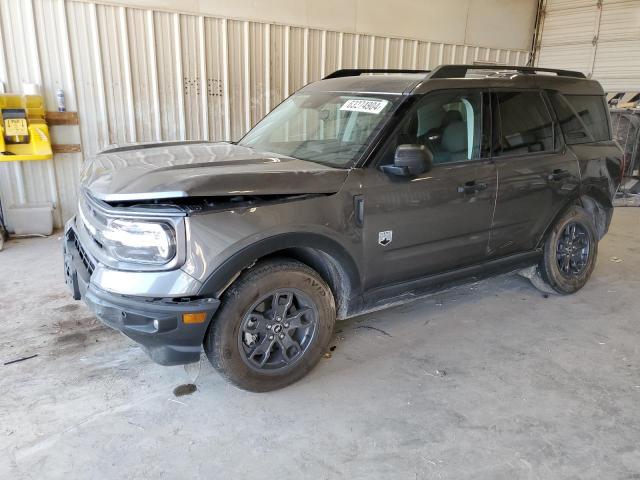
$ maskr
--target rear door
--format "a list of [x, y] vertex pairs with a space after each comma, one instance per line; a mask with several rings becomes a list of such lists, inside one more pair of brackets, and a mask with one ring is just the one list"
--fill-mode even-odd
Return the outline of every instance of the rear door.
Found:
[[[481, 90], [465, 89], [432, 92], [423, 97], [409, 112], [396, 131], [388, 140], [376, 164], [365, 169], [363, 185], [364, 196], [363, 231], [364, 254], [367, 260], [365, 285], [367, 289], [433, 274], [484, 261], [486, 256], [496, 192], [496, 170], [487, 152], [490, 139], [490, 121], [488, 97]], [[383, 173], [377, 167], [382, 164], [392, 163], [395, 150], [399, 144], [423, 144], [433, 152], [435, 163], [431, 171], [413, 178], [399, 177]]]
[[545, 93], [539, 90], [511, 91], [502, 90], [493, 92], [493, 117], [494, 121], [493, 156], [498, 174], [498, 193], [488, 256], [493, 258], [531, 250], [535, 247], [549, 224], [557, 214], [577, 193], [579, 186], [579, 167], [575, 155], [565, 147], [556, 119]]

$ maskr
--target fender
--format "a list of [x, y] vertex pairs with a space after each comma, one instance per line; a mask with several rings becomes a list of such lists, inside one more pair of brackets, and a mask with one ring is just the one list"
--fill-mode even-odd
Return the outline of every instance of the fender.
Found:
[[589, 212], [592, 215], [594, 223], [599, 239], [602, 239], [608, 231], [613, 214], [613, 205], [611, 200], [604, 191], [593, 188], [583, 190], [580, 198], [580, 202], [583, 208]]
[[361, 292], [360, 270], [350, 253], [338, 242], [322, 234], [303, 232], [293, 232], [272, 236], [258, 241], [242, 249], [231, 256], [216, 268], [204, 282], [198, 295], [205, 296], [213, 296], [218, 298], [241, 272], [263, 257], [292, 248], [304, 248], [317, 250], [326, 254], [344, 271], [350, 284], [350, 289], [352, 293]]
[[541, 249], [549, 231], [565, 213], [571, 207], [576, 205], [582, 207], [593, 216], [594, 224], [600, 240], [606, 234], [612, 217], [613, 209], [611, 201], [601, 190], [593, 189], [582, 189], [579, 195], [572, 199], [567, 201], [558, 211], [549, 224], [545, 229], [543, 234], [538, 241], [536, 248]]

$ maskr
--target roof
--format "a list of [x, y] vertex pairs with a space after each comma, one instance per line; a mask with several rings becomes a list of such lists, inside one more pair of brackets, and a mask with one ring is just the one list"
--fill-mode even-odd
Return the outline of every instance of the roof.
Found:
[[442, 65], [431, 71], [367, 69], [353, 69], [339, 70], [319, 81], [304, 87], [303, 92], [321, 91], [328, 92], [350, 92], [398, 95], [422, 94], [432, 90], [451, 88], [535, 88], [557, 90], [567, 94], [579, 94], [604, 95], [603, 90], [599, 82], [587, 78], [580, 72], [566, 70], [531, 67], [492, 65]]
[[378, 94], [401, 95], [410, 93], [414, 87], [421, 83], [425, 77], [425, 73], [386, 73], [380, 74], [345, 76], [341, 76], [330, 78], [326, 78], [308, 85], [301, 90], [307, 93], [315, 91], [328, 92], [352, 92]]

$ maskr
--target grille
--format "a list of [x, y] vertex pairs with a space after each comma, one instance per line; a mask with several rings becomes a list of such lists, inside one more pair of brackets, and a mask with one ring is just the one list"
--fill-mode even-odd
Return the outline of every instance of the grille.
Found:
[[84, 249], [80, 243], [74, 235], [74, 244], [79, 254], [80, 258], [84, 265], [90, 275], [92, 274], [95, 268], [94, 264], [90, 258], [86, 253]]

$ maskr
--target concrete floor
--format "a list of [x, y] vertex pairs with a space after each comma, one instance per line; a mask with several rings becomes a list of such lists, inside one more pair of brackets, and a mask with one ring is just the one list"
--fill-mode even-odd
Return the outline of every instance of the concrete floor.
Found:
[[[618, 208], [608, 237], [601, 243], [598, 264], [590, 283], [576, 295], [545, 297], [522, 278], [509, 274], [458, 288], [406, 305], [339, 323], [333, 351], [306, 379], [284, 390], [267, 394], [249, 394], [225, 384], [203, 358], [199, 367], [163, 367], [153, 364], [133, 342], [99, 324], [82, 304], [71, 300], [63, 283], [59, 238], [11, 240], [0, 254], [0, 363], [37, 353], [38, 357], [0, 367], [0, 478], [129, 478], [238, 478], [531, 479], [640, 479], [640, 208]], [[189, 396], [174, 397], [173, 388], [194, 380], [199, 390]]]

